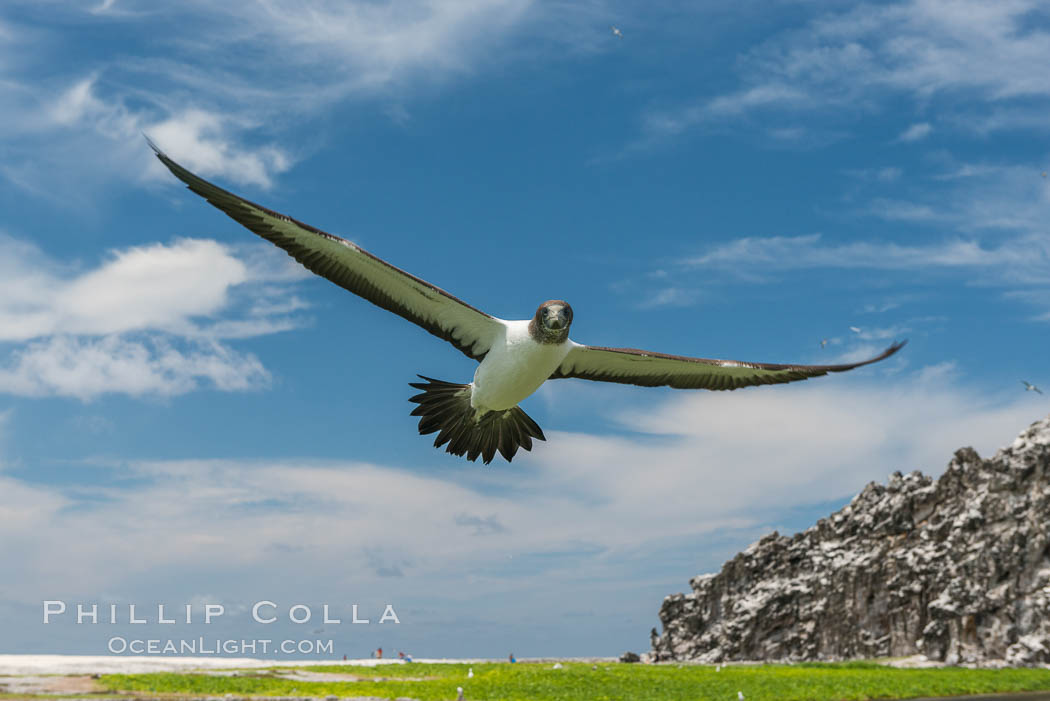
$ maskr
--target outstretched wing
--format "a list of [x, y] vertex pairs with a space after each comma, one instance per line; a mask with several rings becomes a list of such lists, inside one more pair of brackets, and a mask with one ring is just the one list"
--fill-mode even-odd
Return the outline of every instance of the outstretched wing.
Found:
[[251, 231], [281, 248], [308, 269], [382, 308], [397, 314], [452, 344], [467, 356], [479, 360], [485, 356], [503, 326], [501, 321], [469, 305], [443, 290], [388, 263], [350, 242], [239, 197], [193, 174], [168, 157], [147, 139], [160, 161], [193, 191]]
[[907, 341], [892, 344], [878, 356], [861, 362], [835, 365], [794, 365], [757, 363], [678, 356], [627, 348], [610, 348], [575, 345], [550, 379], [573, 378], [646, 386], [667, 386], [679, 389], [731, 390], [747, 386], [793, 382], [834, 372], [842, 372], [880, 361], [896, 353]]

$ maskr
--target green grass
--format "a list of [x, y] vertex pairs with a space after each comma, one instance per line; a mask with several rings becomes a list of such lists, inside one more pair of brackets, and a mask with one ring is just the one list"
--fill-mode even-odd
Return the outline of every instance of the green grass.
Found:
[[[734, 701], [741, 690], [748, 701], [852, 701], [1019, 691], [1050, 690], [1050, 670], [1036, 669], [975, 670], [959, 668], [925, 669], [896, 669], [869, 663], [739, 666], [724, 667], [719, 673], [709, 666], [599, 664], [595, 671], [589, 663], [564, 663], [564, 669], [552, 670], [550, 664], [517, 663], [441, 664], [411, 664], [374, 667], [328, 666], [302, 668], [317, 672], [351, 674], [363, 680], [354, 682], [308, 682], [275, 678], [266, 670], [249, 677], [223, 677], [201, 674], [169, 673], [103, 676], [101, 682], [108, 690], [196, 695], [275, 696], [374, 696], [393, 699], [402, 695], [427, 701], [455, 699], [457, 686], [462, 686], [469, 701], [654, 701], [703, 700]], [[473, 667], [475, 677], [467, 679], [467, 667]], [[415, 682], [405, 677], [425, 679]]]

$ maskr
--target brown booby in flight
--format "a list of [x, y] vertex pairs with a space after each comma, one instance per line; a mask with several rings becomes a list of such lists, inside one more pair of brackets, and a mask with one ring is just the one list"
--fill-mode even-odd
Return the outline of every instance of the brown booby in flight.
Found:
[[679, 356], [627, 348], [610, 348], [577, 344], [568, 338], [573, 312], [567, 301], [551, 300], [541, 304], [531, 319], [509, 321], [494, 317], [463, 302], [447, 292], [388, 263], [352, 243], [244, 199], [206, 181], [177, 164], [150, 142], [159, 160], [190, 189], [248, 229], [281, 248], [308, 269], [376, 305], [401, 316], [449, 343], [479, 363], [470, 384], [456, 384], [419, 376], [426, 382], [409, 384], [423, 391], [409, 400], [419, 405], [410, 413], [420, 417], [418, 428], [421, 435], [437, 432], [434, 447], [446, 446], [446, 452], [489, 463], [498, 452], [509, 462], [520, 448], [531, 451], [532, 439], [546, 440], [539, 426], [517, 405], [549, 379], [574, 378], [654, 387], [665, 386], [682, 389], [732, 390], [745, 386], [791, 382], [848, 370], [882, 360], [897, 352], [904, 342], [893, 344], [878, 356], [861, 362], [833, 365], [798, 365], [755, 363]]

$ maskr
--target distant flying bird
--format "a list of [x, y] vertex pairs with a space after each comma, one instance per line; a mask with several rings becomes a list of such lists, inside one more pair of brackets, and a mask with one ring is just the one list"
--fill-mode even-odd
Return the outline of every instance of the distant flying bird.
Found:
[[822, 349], [828, 344], [828, 339], [823, 339], [820, 341], [820, 345]]
[[861, 328], [854, 326], [850, 326], [849, 329], [850, 330], [855, 333], [861, 333]]
[[[392, 265], [348, 241], [251, 202], [207, 182], [176, 163], [150, 142], [160, 161], [192, 190], [254, 233], [279, 246], [308, 269], [376, 305], [405, 318], [452, 345], [479, 364], [470, 384], [457, 384], [418, 376], [426, 382], [409, 385], [423, 391], [408, 400], [419, 405], [410, 414], [420, 417], [419, 434], [438, 433], [433, 445], [474, 462], [480, 456], [487, 465], [498, 451], [509, 463], [520, 447], [531, 451], [532, 439], [546, 440], [541, 428], [517, 405], [550, 379], [574, 378], [651, 387], [664, 386], [681, 389], [731, 390], [746, 386], [792, 382], [835, 372], [842, 372], [885, 359], [898, 351], [904, 343], [895, 343], [879, 355], [861, 362], [833, 365], [798, 365], [758, 363], [678, 356], [643, 350], [582, 345], [568, 339], [574, 311], [564, 300], [549, 300], [541, 304], [531, 319], [502, 320], [471, 306], [439, 288]], [[484, 263], [476, 251], [464, 251], [461, 275]], [[373, 342], [370, 328], [354, 329], [361, 344]], [[544, 252], [546, 265], [561, 265], [557, 249]]]
[[610, 26], [611, 30], [613, 34], [617, 37], [622, 39], [623, 35], [621, 30], [615, 26]]
[[1026, 391], [1033, 391], [1038, 393], [1043, 395], [1043, 393], [1038, 387], [1027, 382], [1028, 381], [1021, 380], [1021, 382], [1025, 387]]

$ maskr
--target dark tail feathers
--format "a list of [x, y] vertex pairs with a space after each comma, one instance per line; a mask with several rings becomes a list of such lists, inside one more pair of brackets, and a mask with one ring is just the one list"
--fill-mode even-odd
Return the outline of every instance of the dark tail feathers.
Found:
[[501, 411], [489, 411], [480, 416], [470, 403], [471, 393], [470, 385], [449, 383], [419, 375], [427, 383], [408, 383], [413, 387], [424, 391], [408, 400], [420, 405], [410, 413], [420, 418], [418, 429], [421, 435], [439, 432], [434, 442], [435, 448], [447, 444], [446, 451], [457, 456], [466, 455], [468, 460], [474, 461], [480, 456], [485, 464], [490, 463], [497, 451], [510, 463], [520, 446], [527, 451], [532, 449], [532, 439], [545, 440], [542, 430], [519, 406]]

